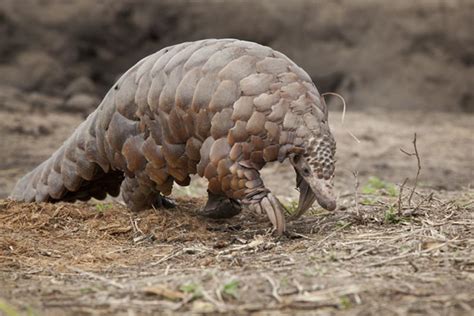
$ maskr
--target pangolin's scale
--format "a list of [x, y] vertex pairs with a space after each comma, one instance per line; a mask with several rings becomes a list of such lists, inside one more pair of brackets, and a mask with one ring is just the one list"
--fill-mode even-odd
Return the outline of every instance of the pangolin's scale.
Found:
[[108, 193], [116, 197], [122, 189], [123, 198], [131, 208], [138, 209], [149, 206], [153, 198], [160, 192], [169, 195], [174, 181], [182, 186], [189, 184], [191, 174], [197, 173], [209, 179], [209, 191], [246, 202], [263, 197], [268, 191], [264, 186], [258, 172], [266, 162], [285, 159], [289, 153], [303, 147], [303, 140], [310, 133], [316, 133], [319, 127], [318, 118], [324, 115], [325, 105], [321, 103], [319, 94], [307, 73], [281, 53], [254, 43], [230, 39], [182, 43], [162, 50], [143, 59], [125, 73], [108, 93], [99, 106], [51, 158], [47, 160], [19, 181], [12, 195], [15, 199], [27, 201], [41, 201], [103, 198]]

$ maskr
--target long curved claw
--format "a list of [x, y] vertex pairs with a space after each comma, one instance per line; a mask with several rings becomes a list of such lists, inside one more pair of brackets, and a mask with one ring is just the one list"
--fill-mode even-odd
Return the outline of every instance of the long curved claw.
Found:
[[250, 211], [256, 213], [260, 215], [262, 214], [262, 210], [260, 206], [260, 204], [250, 204], [247, 206]]
[[259, 207], [266, 212], [267, 215], [274, 227], [277, 235], [281, 235], [285, 232], [286, 228], [286, 221], [284, 215], [284, 210], [282, 204], [278, 200], [272, 193], [268, 193], [259, 203]]
[[312, 190], [307, 182], [297, 173], [297, 186], [299, 189], [300, 194], [299, 197], [298, 207], [295, 213], [291, 216], [290, 216], [288, 220], [291, 221], [295, 220], [301, 217], [313, 204], [316, 199], [316, 196]]

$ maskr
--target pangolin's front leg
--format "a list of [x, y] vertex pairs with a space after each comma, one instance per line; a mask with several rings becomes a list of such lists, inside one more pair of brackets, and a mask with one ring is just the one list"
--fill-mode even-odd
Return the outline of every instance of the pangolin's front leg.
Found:
[[286, 222], [284, 214], [284, 207], [268, 188], [266, 188], [260, 176], [258, 168], [254, 163], [247, 161], [239, 161], [230, 167], [232, 178], [230, 188], [226, 191], [226, 195], [239, 200], [245, 205], [260, 214], [265, 212], [273, 225], [277, 234], [280, 235], [286, 230]]
[[208, 190], [208, 199], [206, 204], [202, 211], [201, 210], [201, 215], [207, 217], [217, 219], [230, 218], [240, 213], [242, 208], [241, 203], [238, 201], [220, 194], [215, 194]]
[[[229, 157], [224, 157], [226, 150], [224, 149], [221, 157], [217, 151], [211, 151], [208, 163], [206, 158], [202, 162], [206, 163], [203, 173], [205, 177], [209, 180], [208, 192], [210, 192], [210, 198], [205, 208], [211, 209], [211, 214], [223, 214], [230, 215], [237, 211], [238, 207], [230, 201], [238, 201], [259, 213], [265, 212], [272, 223], [277, 234], [281, 235], [286, 230], [286, 223], [284, 215], [284, 209], [282, 205], [278, 200], [264, 184], [260, 176], [259, 170], [261, 166], [257, 163], [247, 160], [240, 160], [235, 157], [237, 151], [231, 151]], [[205, 152], [207, 146], [203, 146]]]

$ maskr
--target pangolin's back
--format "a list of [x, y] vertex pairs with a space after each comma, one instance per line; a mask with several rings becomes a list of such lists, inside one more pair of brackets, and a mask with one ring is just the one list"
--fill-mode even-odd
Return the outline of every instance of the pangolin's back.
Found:
[[317, 91], [308, 74], [282, 54], [267, 47], [253, 43], [231, 39], [212, 39], [171, 46], [143, 59], [124, 74], [108, 93], [100, 105], [49, 160], [43, 163], [19, 181], [12, 194], [13, 199], [29, 201], [40, 201], [86, 199], [91, 197], [102, 198], [107, 194], [118, 195], [120, 183], [124, 177], [136, 178], [143, 183], [156, 186], [162, 193], [169, 195], [173, 181], [186, 186], [189, 182], [189, 175], [195, 173], [210, 179], [210, 189], [223, 190], [222, 185], [231, 162], [243, 156], [260, 168], [266, 162], [284, 158], [289, 147], [301, 145], [303, 135], [309, 131], [304, 127], [318, 124], [313, 116], [304, 116], [312, 110], [307, 99], [324, 111]]

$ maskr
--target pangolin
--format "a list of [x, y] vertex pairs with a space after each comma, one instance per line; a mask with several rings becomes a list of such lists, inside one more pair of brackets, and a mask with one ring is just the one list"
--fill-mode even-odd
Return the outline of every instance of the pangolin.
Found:
[[52, 156], [18, 181], [9, 198], [20, 201], [68, 201], [106, 198], [107, 194], [114, 196], [121, 194], [128, 207], [134, 211], [171, 204], [165, 196], [171, 194], [173, 182], [186, 187], [190, 182], [190, 175], [197, 174], [208, 179], [208, 201], [202, 212], [211, 217], [230, 217], [239, 213], [243, 205], [259, 213], [266, 213], [278, 234], [285, 232], [286, 224], [283, 206], [264, 184], [258, 171], [268, 162], [290, 160], [296, 172], [300, 198], [295, 217], [300, 216], [317, 200], [322, 207], [329, 210], [335, 209], [336, 203], [332, 190], [332, 183], [335, 167], [335, 141], [330, 131], [326, 104], [308, 74], [282, 53], [256, 43], [232, 39], [208, 39], [192, 42], [187, 42], [165, 48], [143, 59], [127, 71], [108, 92], [96, 110], [84, 121]]

